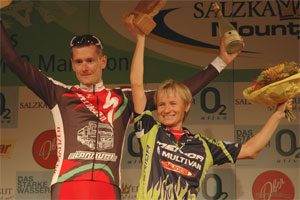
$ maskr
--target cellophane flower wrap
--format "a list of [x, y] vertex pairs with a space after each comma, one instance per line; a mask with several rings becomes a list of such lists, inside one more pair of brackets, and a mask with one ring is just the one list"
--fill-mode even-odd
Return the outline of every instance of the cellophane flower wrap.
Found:
[[[257, 78], [253, 80], [254, 84], [253, 86], [246, 88], [243, 92], [244, 97], [249, 100], [252, 104], [256, 104], [270, 106], [274, 106], [296, 96], [300, 93], [300, 69], [296, 62], [285, 62], [280, 64], [279, 64], [269, 68], [261, 72], [261, 73]], [[295, 117], [290, 111], [286, 111], [286, 115], [289, 121], [293, 120]]]

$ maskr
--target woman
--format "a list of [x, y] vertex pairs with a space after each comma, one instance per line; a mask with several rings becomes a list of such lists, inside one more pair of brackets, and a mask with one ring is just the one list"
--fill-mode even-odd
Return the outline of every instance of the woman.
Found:
[[195, 199], [200, 188], [201, 182], [209, 168], [214, 165], [218, 165], [226, 163], [234, 163], [239, 159], [255, 158], [260, 151], [265, 147], [278, 125], [280, 121], [285, 115], [284, 111], [287, 107], [291, 108], [291, 101], [278, 105], [275, 111], [259, 132], [244, 144], [239, 144], [231, 142], [224, 142], [208, 138], [201, 135], [191, 133], [188, 129], [183, 127], [183, 123], [191, 106], [192, 99], [192, 95], [188, 88], [182, 83], [172, 80], [168, 80], [161, 84], [154, 97], [157, 109], [158, 121], [154, 120], [148, 107], [143, 85], [143, 61], [145, 36], [137, 32], [136, 36], [137, 42], [135, 51], [132, 62], [130, 79], [135, 113], [135, 130], [140, 142], [142, 151], [142, 169], [138, 192], [137, 199]]

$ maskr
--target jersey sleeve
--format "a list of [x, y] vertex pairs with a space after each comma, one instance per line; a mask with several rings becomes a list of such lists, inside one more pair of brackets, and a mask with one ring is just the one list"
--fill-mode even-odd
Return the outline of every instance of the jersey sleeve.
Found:
[[150, 111], [148, 103], [147, 104], [145, 110], [140, 114], [134, 112], [134, 127], [137, 138], [142, 138], [145, 134], [149, 132], [153, 126], [157, 123], [154, 119], [152, 115], [152, 112]]
[[186, 85], [190, 90], [193, 96], [197, 94], [200, 90], [207, 86], [211, 81], [219, 75], [219, 71], [211, 64], [209, 64], [208, 67], [192, 76], [192, 77], [184, 81], [184, 82]]
[[221, 140], [212, 139], [204, 137], [205, 140], [207, 144], [211, 154], [213, 158], [214, 165], [220, 165], [226, 163], [235, 163], [241, 148], [241, 144], [232, 142], [220, 141]]
[[156, 91], [157, 90], [146, 90], [145, 92], [147, 100], [147, 108], [151, 111], [156, 110], [156, 106], [154, 102], [154, 95]]
[[[148, 108], [150, 112], [151, 111], [156, 110], [156, 107], [154, 101], [154, 95], [156, 91], [157, 90], [145, 90], [145, 93], [147, 101], [147, 110]], [[134, 114], [134, 108], [133, 104], [132, 91], [131, 89], [127, 89], [125, 93], [128, 100], [129, 107], [132, 113], [133, 112]]]
[[4, 61], [12, 71], [18, 76], [21, 81], [47, 104], [51, 110], [55, 105], [56, 99], [58, 96], [55, 92], [56, 84], [52, 81], [35, 67], [26, 61], [21, 58], [17, 53], [13, 47], [7, 34], [1, 21], [1, 56]]

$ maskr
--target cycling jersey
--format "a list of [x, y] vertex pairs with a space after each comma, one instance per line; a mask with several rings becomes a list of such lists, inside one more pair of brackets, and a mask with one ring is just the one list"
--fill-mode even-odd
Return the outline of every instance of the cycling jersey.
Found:
[[199, 134], [192, 134], [188, 129], [183, 128], [185, 134], [181, 136], [178, 142], [175, 137], [166, 126], [154, 120], [150, 111], [146, 110], [141, 115], [135, 114], [135, 128], [136, 134], [139, 139], [142, 151], [142, 168], [137, 197], [137, 199], [196, 199], [198, 191], [200, 190], [201, 182], [209, 168], [214, 165], [220, 165], [228, 162], [234, 164], [240, 151], [241, 145], [236, 143], [228, 142], [224, 142], [208, 138]]
[[[57, 153], [58, 159], [51, 184], [51, 197], [54, 199], [65, 198], [63, 190], [67, 190], [76, 186], [76, 184], [61, 184], [72, 181], [78, 181], [78, 187], [84, 187], [86, 181], [98, 181], [91, 187], [99, 187], [94, 193], [108, 193], [110, 199], [121, 198], [120, 185], [120, 165], [124, 136], [133, 111], [133, 106], [131, 94], [131, 89], [121, 88], [107, 89], [102, 83], [89, 87], [82, 85], [67, 86], [46, 76], [29, 63], [25, 61], [16, 53], [9, 40], [1, 22], [1, 55], [5, 62], [10, 68], [25, 84], [29, 88], [47, 104], [53, 115], [57, 139]], [[208, 68], [196, 74], [185, 82], [194, 95], [198, 92], [220, 73], [213, 65], [209, 65]], [[145, 92], [152, 111], [155, 108], [153, 101], [154, 90]], [[104, 183], [102, 188], [99, 183]], [[92, 184], [86, 184], [89, 188]], [[106, 196], [102, 198], [108, 199]]]

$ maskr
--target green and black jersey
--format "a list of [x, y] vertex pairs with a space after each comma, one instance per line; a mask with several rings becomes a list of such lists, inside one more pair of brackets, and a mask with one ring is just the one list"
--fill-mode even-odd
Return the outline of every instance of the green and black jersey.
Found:
[[214, 165], [220, 165], [224, 163], [235, 163], [237, 156], [240, 151], [241, 145], [236, 143], [220, 141], [208, 138], [198, 134], [192, 134], [188, 129], [184, 128], [185, 134], [177, 141], [175, 137], [166, 126], [154, 120], [151, 111], [147, 110], [138, 116], [136, 113], [135, 124], [135, 129], [137, 137], [139, 138], [142, 151], [142, 169], [138, 192], [137, 199], [195, 199], [200, 188], [201, 182], [209, 168]]

